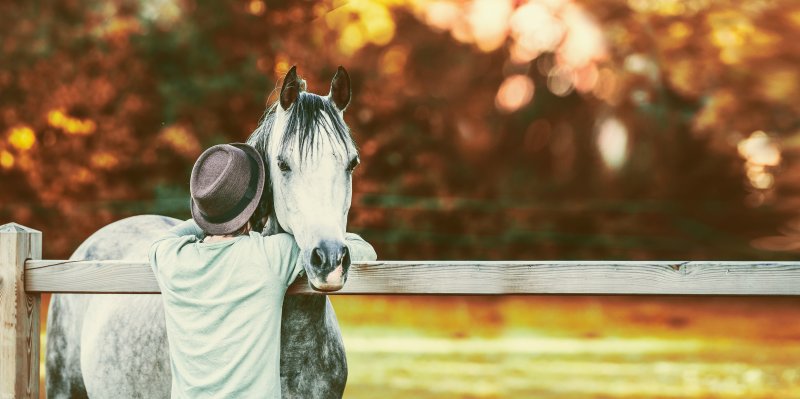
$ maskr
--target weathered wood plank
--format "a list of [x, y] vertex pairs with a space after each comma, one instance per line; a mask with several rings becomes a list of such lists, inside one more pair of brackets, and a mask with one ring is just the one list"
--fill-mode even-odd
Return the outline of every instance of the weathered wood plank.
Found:
[[149, 264], [145, 262], [112, 260], [92, 261], [40, 260], [26, 263], [26, 289], [30, 292], [91, 293], [161, 293]]
[[[672, 262], [662, 261], [640, 262], [605, 261], [511, 261], [489, 262], [465, 261], [385, 261], [356, 264], [352, 266], [344, 289], [333, 294], [383, 294], [480, 295], [535, 294], [585, 295], [625, 294], [640, 295], [800, 295], [800, 262]], [[102, 261], [87, 261], [71, 262], [46, 260], [27, 262], [26, 289], [33, 292], [136, 293], [157, 293], [158, 288], [148, 264], [144, 262]], [[289, 294], [314, 294], [303, 278], [291, 286]]]
[[40, 295], [26, 292], [24, 288], [24, 267], [26, 259], [41, 259], [41, 248], [42, 236], [41, 232], [13, 223], [0, 226], [0, 398], [39, 398], [39, 363]]

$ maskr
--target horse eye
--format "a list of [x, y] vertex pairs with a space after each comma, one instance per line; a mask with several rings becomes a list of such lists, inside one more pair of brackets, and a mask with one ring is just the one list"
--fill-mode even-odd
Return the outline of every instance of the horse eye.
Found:
[[360, 163], [360, 159], [357, 157], [351, 160], [347, 168], [347, 170], [352, 172]]
[[278, 168], [283, 172], [287, 172], [291, 170], [291, 169], [288, 164], [288, 163], [283, 160], [278, 160]]

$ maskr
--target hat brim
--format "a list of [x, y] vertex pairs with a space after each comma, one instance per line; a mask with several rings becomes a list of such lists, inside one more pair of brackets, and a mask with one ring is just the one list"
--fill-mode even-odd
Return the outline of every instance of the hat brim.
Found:
[[263, 157], [250, 145], [239, 143], [229, 144], [242, 150], [258, 164], [258, 175], [256, 192], [252, 200], [235, 216], [231, 219], [226, 221], [215, 223], [211, 222], [205, 218], [193, 199], [191, 199], [190, 206], [192, 217], [201, 229], [208, 234], [215, 235], [228, 234], [234, 232], [244, 226], [249, 220], [257, 208], [261, 200], [263, 194], [266, 176], [266, 172]]

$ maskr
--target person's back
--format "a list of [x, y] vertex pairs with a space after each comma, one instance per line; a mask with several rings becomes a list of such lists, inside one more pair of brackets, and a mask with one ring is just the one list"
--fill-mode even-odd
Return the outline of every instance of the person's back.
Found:
[[281, 306], [286, 289], [300, 270], [288, 266], [296, 263], [298, 251], [293, 239], [285, 234], [263, 237], [256, 233], [234, 239], [206, 244], [198, 241], [192, 236], [179, 239], [167, 239], [154, 251], [152, 262], [156, 267], [164, 301], [173, 376], [172, 398], [225, 397], [280, 397], [279, 364]]
[[[280, 398], [280, 327], [283, 298], [288, 287], [303, 270], [298, 260], [299, 250], [291, 234], [280, 234], [264, 237], [254, 232], [247, 232], [247, 221], [253, 212], [246, 209], [226, 212], [235, 215], [233, 220], [223, 222], [224, 226], [208, 222], [209, 215], [201, 214], [199, 190], [192, 186], [193, 218], [176, 226], [151, 246], [150, 261], [162, 292], [170, 351], [173, 398], [198, 398], [202, 397], [227, 398]], [[375, 253], [371, 246], [355, 234], [346, 234], [346, 241], [353, 260], [375, 260]], [[260, 167], [259, 184], [263, 185], [263, 163]], [[262, 192], [256, 192], [249, 201], [258, 201]], [[255, 151], [242, 146], [250, 157]], [[212, 179], [213, 184], [220, 185], [220, 178]], [[231, 226], [242, 226], [233, 231]], [[231, 152], [237, 149], [225, 148]], [[240, 200], [231, 203], [241, 204]]]

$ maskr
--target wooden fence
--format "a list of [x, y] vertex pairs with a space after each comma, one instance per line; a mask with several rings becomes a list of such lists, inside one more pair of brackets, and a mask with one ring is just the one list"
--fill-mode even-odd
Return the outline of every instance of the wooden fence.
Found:
[[[353, 264], [348, 275], [348, 281], [343, 289], [332, 294], [497, 295], [800, 295], [800, 262], [628, 261], [504, 261], [495, 262], [470, 261], [381, 261]], [[114, 260], [90, 261], [41, 260], [42, 236], [40, 232], [12, 223], [0, 226], [0, 359], [0, 398], [39, 398], [39, 315], [41, 293], [159, 293], [158, 286], [147, 262]], [[315, 294], [304, 279], [290, 286], [289, 294]]]

